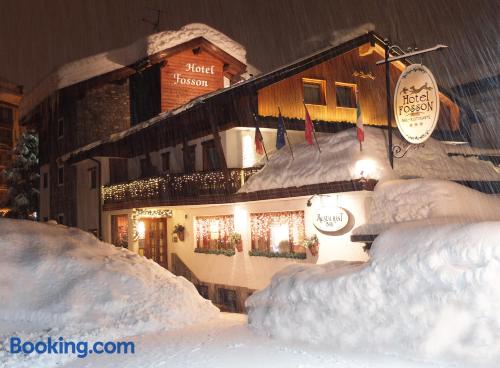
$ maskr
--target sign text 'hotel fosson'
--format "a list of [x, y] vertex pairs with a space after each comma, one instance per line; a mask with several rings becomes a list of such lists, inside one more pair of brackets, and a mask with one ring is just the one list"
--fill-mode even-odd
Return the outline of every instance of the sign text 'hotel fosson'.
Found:
[[428, 68], [420, 64], [411, 64], [402, 73], [397, 83], [394, 98], [394, 111], [395, 117], [399, 130], [404, 138], [410, 143], [417, 144], [425, 142], [431, 135], [436, 125], [439, 115], [439, 96], [438, 87], [434, 77]]
[[[174, 80], [174, 84], [197, 86], [204, 87], [208, 87], [208, 81], [205, 79], [191, 78], [183, 76], [181, 73], [173, 73]], [[185, 66], [185, 71], [191, 73], [202, 75], [210, 74], [211, 75], [215, 74], [215, 65], [207, 66], [199, 65], [195, 63], [187, 63]]]

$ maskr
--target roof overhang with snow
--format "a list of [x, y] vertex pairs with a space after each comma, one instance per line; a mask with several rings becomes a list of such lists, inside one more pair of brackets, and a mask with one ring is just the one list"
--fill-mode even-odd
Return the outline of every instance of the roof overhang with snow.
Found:
[[36, 107], [55, 92], [64, 88], [108, 74], [114, 71], [130, 68], [144, 60], [154, 63], [172, 53], [177, 52], [180, 46], [202, 47], [207, 51], [220, 57], [227, 64], [226, 71], [237, 75], [243, 73], [246, 68], [246, 51], [244, 47], [224, 34], [204, 24], [193, 23], [185, 26], [175, 31], [166, 31], [151, 35], [138, 40], [132, 44], [125, 47], [105, 52], [78, 60], [61, 66], [44, 78], [32, 89], [24, 95], [20, 108], [20, 116], [25, 119]]
[[[210, 133], [207, 116], [216, 112], [225, 112], [215, 118], [216, 122], [221, 129], [227, 129], [237, 126], [254, 126], [252, 114], [256, 111], [252, 98], [258, 90], [308, 69], [330, 59], [367, 44], [371, 45], [376, 52], [382, 53], [386, 44], [381, 36], [372, 31], [363, 31], [348, 40], [342, 39], [342, 43], [338, 43], [272, 71], [235, 84], [228, 87], [199, 97], [176, 109], [160, 115], [120, 133], [113, 134], [105, 140], [93, 143], [87, 146], [66, 154], [63, 160], [73, 163], [92, 157], [103, 156], [116, 156], [118, 151], [124, 157], [132, 157], [136, 155], [146, 153], [146, 149], [140, 149], [141, 145], [134, 144], [133, 151], [130, 147], [133, 143], [142, 142], [151, 151], [159, 137], [172, 143], [181, 143], [183, 138], [182, 134], [186, 134], [188, 139], [194, 139]], [[403, 59], [399, 63], [401, 68], [412, 63]], [[189, 128], [181, 119], [189, 115]], [[266, 121], [267, 127], [275, 127], [276, 123]], [[456, 102], [456, 99], [445, 91], [444, 94]], [[325, 131], [338, 131], [339, 129], [328, 130], [325, 126]], [[244, 111], [235, 111], [235, 106]], [[199, 124], [193, 124], [193, 120], [198, 120]], [[241, 105], [242, 98], [247, 106]]]

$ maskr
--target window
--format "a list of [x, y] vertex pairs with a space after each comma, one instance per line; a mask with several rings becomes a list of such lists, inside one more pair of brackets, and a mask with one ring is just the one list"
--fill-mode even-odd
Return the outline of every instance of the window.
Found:
[[184, 153], [184, 166], [185, 172], [189, 173], [195, 171], [196, 163], [196, 145], [191, 145], [187, 147], [187, 151], [185, 152]]
[[313, 79], [303, 78], [303, 85], [304, 103], [309, 104], [322, 105], [326, 105], [326, 82], [323, 80], [317, 80]]
[[[12, 132], [13, 126], [13, 109], [10, 107], [4, 105], [0, 105], [0, 146], [5, 146], [8, 150], [12, 149], [13, 145], [13, 136]], [[5, 158], [1, 158], [2, 161], [6, 161], [8, 157], [3, 157]]]
[[218, 304], [222, 307], [221, 309], [222, 311], [231, 312], [236, 312], [237, 310], [237, 301], [236, 292], [237, 291], [228, 289], [222, 288], [218, 288], [217, 291], [217, 300]]
[[209, 294], [208, 285], [200, 284], [196, 284], [195, 286], [201, 296], [206, 299], [209, 299]]
[[64, 166], [60, 166], [59, 168], [58, 166], [58, 185], [63, 185], [64, 183]]
[[89, 168], [89, 173], [90, 189], [96, 189], [97, 187], [97, 169], [98, 168], [94, 167], [90, 169]]
[[306, 249], [301, 246], [304, 239], [305, 228], [304, 227], [304, 211], [289, 211], [287, 212], [262, 213], [250, 214], [251, 226], [252, 250], [274, 253], [304, 253]]
[[357, 108], [356, 99], [356, 85], [354, 84], [336, 82], [335, 85], [336, 99], [337, 107], [350, 108]]
[[43, 173], [43, 187], [44, 189], [48, 188], [48, 173]]
[[210, 140], [202, 143], [203, 149], [203, 171], [218, 170], [222, 168], [219, 161], [219, 156], [216, 149], [214, 140]]
[[57, 130], [57, 134], [58, 138], [62, 138], [64, 135], [64, 120], [63, 118], [59, 118], [58, 121]]
[[128, 180], [128, 168], [127, 159], [117, 158], [112, 158], [109, 160], [110, 170], [110, 184], [122, 183]]
[[170, 152], [165, 152], [161, 154], [161, 158], [162, 172], [166, 173], [170, 171]]
[[196, 248], [219, 250], [222, 249], [229, 249], [233, 247], [230, 243], [230, 237], [234, 230], [234, 217], [231, 215], [225, 215], [221, 216], [211, 216], [197, 217], [195, 222], [196, 236]]
[[60, 213], [62, 214], [58, 214], [57, 219], [58, 224], [64, 224], [64, 214]]
[[118, 247], [128, 248], [128, 215], [124, 214], [125, 215], [111, 215], [111, 227], [112, 244]]

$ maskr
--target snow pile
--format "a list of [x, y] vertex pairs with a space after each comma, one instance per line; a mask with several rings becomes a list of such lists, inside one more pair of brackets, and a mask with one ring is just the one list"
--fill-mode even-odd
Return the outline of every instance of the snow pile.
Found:
[[129, 251], [99, 241], [92, 235], [77, 229], [56, 225], [4, 219], [0, 219], [0, 336], [8, 336], [13, 333], [35, 333], [45, 330], [56, 330], [60, 336], [80, 336], [98, 331], [99, 336], [109, 335], [114, 338], [136, 334], [146, 331], [167, 330], [210, 319], [218, 314], [218, 309], [199, 295], [194, 286], [184, 278], [175, 276], [152, 261]]
[[145, 57], [173, 47], [199, 37], [203, 37], [246, 65], [246, 49], [241, 45], [220, 32], [204, 24], [194, 23], [185, 26], [175, 31], [165, 31], [142, 38], [130, 45], [122, 48], [98, 54], [63, 65], [45, 78], [34, 88], [23, 97], [20, 108], [20, 115], [24, 116], [34, 107], [55, 91], [88, 79], [128, 66]]
[[[312, 184], [357, 179], [361, 177], [380, 180], [402, 177], [417, 177], [454, 180], [500, 180], [500, 173], [496, 171], [493, 164], [476, 158], [458, 156], [448, 157], [446, 150], [446, 145], [441, 142], [431, 138], [426, 142], [424, 148], [409, 151], [403, 160], [395, 160], [395, 170], [391, 169], [388, 162], [387, 154], [386, 131], [378, 128], [370, 127], [365, 127], [365, 140], [362, 153], [360, 151], [355, 129], [350, 129], [334, 134], [318, 134], [318, 141], [321, 148], [320, 154], [315, 145], [308, 145], [306, 142], [293, 146], [294, 156], [293, 161], [289, 149], [281, 149], [275, 153], [261, 171], [251, 177], [239, 192], [249, 192], [286, 187], [296, 187]], [[400, 140], [395, 137], [394, 144], [401, 144]]]
[[482, 193], [459, 184], [447, 181], [423, 179], [415, 179], [411, 180], [400, 180], [381, 182], [376, 186], [368, 207], [368, 223], [355, 228], [352, 234], [377, 234], [396, 223], [418, 220], [431, 219], [441, 219], [448, 222], [452, 217], [454, 222], [500, 221], [500, 197]]
[[364, 265], [331, 263], [322, 265], [293, 265], [276, 274], [267, 288], [252, 295], [247, 301], [250, 325], [270, 335], [326, 345], [336, 349], [341, 348], [406, 356], [419, 359], [447, 362], [464, 362], [494, 366], [500, 359], [500, 290], [497, 286], [500, 275], [500, 222], [440, 225], [414, 222], [395, 226], [378, 237], [372, 246], [372, 259]]

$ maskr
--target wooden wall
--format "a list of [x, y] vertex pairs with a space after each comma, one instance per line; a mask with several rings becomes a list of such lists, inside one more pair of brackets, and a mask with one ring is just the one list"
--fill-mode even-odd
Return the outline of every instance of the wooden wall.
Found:
[[[387, 125], [385, 78], [385, 66], [374, 64], [383, 58], [380, 54], [380, 50], [376, 51], [375, 48], [366, 43], [365, 45], [329, 60], [288, 78], [261, 89], [258, 93], [258, 111], [260, 116], [278, 116], [278, 105], [284, 117], [304, 119], [305, 113], [303, 103], [303, 91], [302, 78], [326, 80], [326, 105], [306, 105], [313, 120], [356, 122], [356, 109], [336, 107], [335, 83], [340, 82], [352, 84], [356, 84], [364, 125]], [[458, 109], [448, 98], [441, 96], [441, 102], [452, 106], [454, 113], [454, 120], [448, 123], [453, 130], [458, 129], [458, 120], [459, 116]], [[390, 74], [392, 92], [394, 90], [401, 71], [400, 65], [391, 65]], [[371, 74], [376, 79], [364, 78], [354, 75], [354, 72], [361, 72], [365, 74]]]
[[[171, 56], [167, 61], [167, 64], [162, 68], [161, 75], [161, 111], [167, 111], [177, 107], [188, 102], [192, 99], [204, 94], [211, 92], [224, 87], [223, 62], [208, 52], [202, 49], [196, 55], [191, 49], [187, 49]], [[186, 70], [189, 63], [210, 68], [212, 65], [214, 73], [209, 74], [198, 72], [194, 72]], [[199, 86], [187, 84], [180, 84], [175, 75], [179, 73], [181, 77], [188, 80], [192, 79], [206, 81], [208, 86]]]

